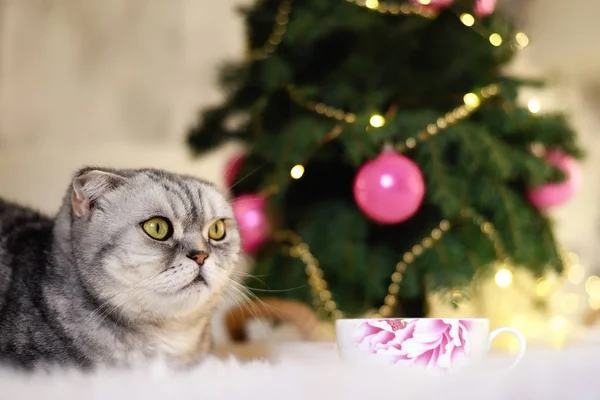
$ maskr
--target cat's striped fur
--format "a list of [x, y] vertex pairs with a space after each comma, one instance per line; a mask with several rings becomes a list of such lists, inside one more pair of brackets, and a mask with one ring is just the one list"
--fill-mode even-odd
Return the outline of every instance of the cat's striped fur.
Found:
[[[240, 252], [240, 238], [230, 205], [211, 184], [197, 179], [156, 170], [120, 170], [85, 168], [76, 173], [56, 218], [49, 218], [29, 209], [0, 200], [0, 362], [26, 368], [60, 365], [91, 367], [99, 365], [127, 365], [159, 357], [184, 365], [196, 362], [209, 350], [209, 317], [224, 292], [229, 290]], [[166, 218], [172, 226], [173, 236], [163, 241], [153, 240], [140, 228], [144, 221], [157, 216]], [[210, 225], [221, 218], [226, 224], [226, 237], [218, 242], [210, 241], [207, 234]], [[201, 266], [189, 255], [195, 251], [208, 253], [206, 260]]]

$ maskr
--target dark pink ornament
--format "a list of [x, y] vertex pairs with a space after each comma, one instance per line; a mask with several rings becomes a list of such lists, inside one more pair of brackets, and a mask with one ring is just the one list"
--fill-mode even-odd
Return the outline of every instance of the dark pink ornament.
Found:
[[244, 160], [244, 154], [237, 154], [230, 158], [226, 165], [225, 176], [225, 183], [227, 188], [231, 188], [234, 185]]
[[360, 168], [355, 178], [353, 190], [355, 200], [360, 209], [371, 219], [382, 224], [395, 224], [403, 222], [409, 219], [418, 211], [424, 199], [425, 191], [425, 183], [420, 169], [411, 159], [391, 151], [384, 151], [377, 158], [366, 163]]
[[266, 205], [266, 198], [257, 194], [246, 194], [234, 199], [232, 203], [232, 207], [240, 230], [242, 246], [243, 251], [250, 254], [256, 252], [267, 239], [270, 231], [269, 224], [265, 211]]
[[485, 17], [490, 15], [494, 12], [496, 5], [496, 0], [477, 0], [474, 7], [474, 14], [479, 17]]
[[564, 204], [570, 200], [579, 190], [582, 184], [582, 174], [579, 165], [576, 160], [558, 150], [547, 152], [546, 158], [548, 162], [558, 168], [565, 173], [566, 177], [565, 181], [558, 183], [549, 183], [535, 189], [531, 189], [527, 191], [527, 196], [530, 202], [536, 207], [540, 209], [546, 209]]

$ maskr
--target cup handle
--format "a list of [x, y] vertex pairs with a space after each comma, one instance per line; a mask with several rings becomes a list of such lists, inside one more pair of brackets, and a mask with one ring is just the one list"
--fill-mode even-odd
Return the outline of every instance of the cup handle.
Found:
[[515, 367], [522, 359], [525, 353], [526, 349], [526, 340], [522, 333], [516, 329], [508, 327], [501, 327], [496, 329], [490, 333], [489, 338], [488, 348], [490, 348], [492, 343], [500, 333], [511, 333], [518, 339], [519, 343], [519, 350], [517, 354], [516, 358], [510, 366], [506, 367], [506, 369], [511, 369]]

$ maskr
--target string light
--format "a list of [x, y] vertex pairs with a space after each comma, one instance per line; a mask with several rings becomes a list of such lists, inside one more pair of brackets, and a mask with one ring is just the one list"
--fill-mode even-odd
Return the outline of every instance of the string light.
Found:
[[489, 36], [489, 40], [492, 45], [497, 47], [501, 45], [503, 41], [502, 37], [497, 33], [493, 33]]
[[495, 276], [495, 281], [498, 286], [504, 288], [510, 286], [511, 283], [513, 278], [512, 272], [505, 268], [498, 270]]
[[399, 152], [403, 152], [407, 149], [412, 149], [419, 143], [421, 143], [436, 135], [441, 131], [457, 123], [471, 115], [481, 104], [481, 99], [487, 99], [500, 93], [497, 84], [491, 84], [482, 88], [479, 92], [479, 96], [473, 93], [469, 93], [463, 97], [464, 104], [438, 118], [435, 123], [429, 124], [424, 130], [420, 132], [414, 137], [409, 137], [402, 142], [395, 145], [395, 150]]
[[587, 278], [585, 285], [585, 291], [589, 294], [591, 294], [593, 287], [594, 284], [600, 280], [600, 278], [596, 276], [592, 275]]
[[[404, 3], [400, 4], [392, 2], [388, 3], [380, 0], [345, 0], [348, 2], [364, 8], [384, 14], [397, 15], [410, 15], [412, 14], [421, 16], [430, 19], [437, 17], [437, 11], [428, 7], [424, 7], [420, 4], [416, 4]], [[431, 1], [429, 0], [421, 0], [424, 1]]]
[[536, 286], [536, 292], [537, 296], [542, 297], [546, 297], [550, 294], [552, 290], [552, 286], [548, 280], [543, 278], [538, 281], [538, 282]]
[[[379, 0], [345, 0], [348, 2], [367, 9], [379, 12], [383, 14], [389, 14], [396, 15], [401, 14], [405, 15], [416, 14], [431, 19], [436, 18], [440, 12], [433, 7], [429, 7], [431, 4], [431, 0], [417, 0], [417, 4], [404, 3], [400, 4], [383, 2]], [[458, 18], [464, 25], [473, 29], [484, 37], [488, 35], [480, 28], [475, 27], [475, 18], [472, 14], [466, 13], [461, 13]], [[515, 37], [516, 44], [520, 48], [525, 48], [529, 43], [529, 38], [522, 32], [518, 32]], [[503, 43], [503, 39], [499, 33], [492, 33], [489, 37], [490, 42], [493, 46], [498, 47]]]
[[385, 123], [385, 119], [383, 116], [379, 115], [372, 115], [369, 121], [370, 125], [376, 128], [382, 127]]
[[597, 298], [589, 297], [588, 301], [589, 307], [593, 310], [600, 310], [600, 298]]
[[579, 309], [580, 305], [580, 300], [579, 296], [574, 293], [567, 293], [562, 296], [560, 303], [562, 310], [565, 314], [573, 314]]
[[[399, 143], [394, 146], [395, 150], [399, 152], [403, 152], [407, 149], [412, 149], [418, 144], [427, 140], [441, 131], [461, 121], [473, 113], [481, 104], [482, 100], [490, 98], [498, 94], [500, 90], [497, 84], [489, 84], [481, 89], [477, 94], [470, 92], [463, 96], [463, 100], [464, 104], [446, 113], [438, 118], [435, 122], [428, 125], [414, 137], [410, 137]], [[325, 104], [321, 102], [309, 101], [304, 101], [292, 83], [285, 86], [291, 98], [298, 104], [318, 114], [341, 121], [348, 123], [354, 123], [358, 120], [356, 114], [339, 109]], [[380, 115], [374, 115], [370, 117], [370, 125], [374, 127], [379, 127], [386, 123], [385, 118]], [[336, 133], [336, 137], [341, 132], [341, 128]]]
[[[292, 246], [289, 251], [289, 255], [294, 258], [299, 258], [305, 265], [305, 270], [313, 295], [313, 304], [317, 309], [317, 315], [321, 317], [328, 317], [333, 320], [343, 318], [345, 314], [340, 310], [333, 297], [318, 261], [311, 253], [309, 247], [300, 236], [290, 231], [284, 231], [274, 234], [274, 240], [281, 242], [288, 241]], [[396, 264], [395, 269], [391, 276], [387, 294], [383, 300], [383, 305], [375, 312], [367, 316], [371, 318], [389, 317], [397, 303], [397, 297], [404, 274], [407, 268], [416, 261], [416, 259], [430, 249], [436, 245], [451, 228], [451, 223], [447, 220], [442, 220], [429, 234], [403, 255], [402, 259]], [[481, 232], [493, 243], [497, 259], [507, 261], [502, 243], [493, 224], [479, 215], [472, 208], [463, 208], [460, 216], [470, 219], [479, 226]]]
[[290, 174], [293, 179], [299, 179], [303, 176], [304, 172], [304, 168], [302, 165], [298, 164], [299, 165], [296, 165], [291, 169]]
[[586, 290], [589, 296], [593, 298], [600, 298], [600, 281], [597, 277], [593, 277], [597, 279], [590, 281], [588, 285], [586, 282]]
[[462, 15], [461, 13], [460, 19], [463, 24], [468, 27], [472, 27], [474, 25], [475, 21], [475, 19], [471, 14], [467, 13], [463, 13]]
[[466, 106], [470, 108], [475, 108], [479, 107], [480, 103], [479, 97], [476, 94], [472, 93], [467, 93], [463, 98], [463, 100]]
[[551, 320], [550, 324], [552, 331], [557, 332], [563, 332], [568, 328], [569, 324], [569, 322], [564, 316], [560, 315], [555, 315]]
[[[367, 9], [377, 11], [383, 14], [389, 14], [396, 15], [400, 14], [407, 15], [416, 14], [431, 19], [437, 17], [438, 13], [434, 8], [428, 7], [432, 0], [418, 0], [418, 4], [414, 4], [404, 3], [400, 4], [383, 2], [378, 0], [345, 0], [348, 2]], [[286, 32], [290, 17], [292, 0], [284, 0], [279, 7], [277, 13], [273, 30], [262, 48], [254, 50], [249, 50], [248, 58], [253, 61], [263, 59], [274, 52], [282, 41], [283, 37]], [[516, 34], [515, 39], [518, 47], [523, 48], [529, 44], [529, 39], [525, 33], [520, 32]], [[464, 25], [473, 28], [475, 23], [475, 19], [470, 13], [462, 13], [459, 18]], [[502, 37], [498, 33], [494, 33], [489, 36], [490, 43], [496, 47], [501, 45], [503, 41]]]
[[520, 32], [516, 34], [515, 39], [519, 47], [524, 48], [529, 44], [529, 40], [528, 36], [524, 33], [522, 32]]
[[[293, 244], [288, 254], [292, 257], [301, 259], [305, 265], [305, 271], [308, 278], [308, 282], [313, 292], [313, 303], [317, 309], [318, 316], [328, 316], [332, 319], [344, 318], [344, 313], [338, 309], [323, 273], [316, 258], [311, 253], [308, 245], [302, 241], [301, 236], [289, 231], [285, 232], [279, 232], [275, 235], [275, 239], [279, 241], [287, 241]], [[408, 265], [412, 264], [418, 256], [422, 254], [425, 250], [433, 247], [435, 243], [441, 239], [444, 233], [450, 229], [450, 223], [444, 219], [431, 231], [430, 235], [423, 239], [408, 252], [404, 254], [402, 260], [397, 263], [394, 273], [390, 277], [391, 282], [388, 287], [388, 293], [384, 299], [384, 305], [380, 307], [378, 315], [382, 318], [390, 315], [392, 311], [392, 307], [396, 304], [399, 291], [399, 284]]]
[[569, 282], [575, 285], [581, 284], [585, 278], [585, 272], [583, 267], [579, 264], [574, 264], [572, 265], [571, 265], [567, 273], [567, 278]]
[[377, 0], [366, 0], [365, 5], [366, 7], [370, 9], [375, 10], [377, 9], [379, 5], [379, 1]]
[[273, 53], [281, 42], [286, 31], [291, 11], [291, 0], [284, 0], [279, 6], [275, 20], [275, 26], [272, 32], [269, 36], [266, 42], [261, 49], [254, 50], [250, 51], [249, 58], [252, 60], [258, 60], [266, 58], [269, 55]]
[[[277, 234], [281, 238], [286, 236], [293, 246], [290, 250], [290, 256], [300, 258], [305, 264], [309, 283], [315, 295], [314, 301], [320, 315], [328, 315], [333, 319], [342, 318], [345, 314], [338, 309], [317, 261], [298, 235], [289, 232], [285, 234]], [[479, 94], [467, 93], [463, 98], [464, 104], [438, 118], [434, 124], [430, 124], [415, 137], [409, 138], [395, 147], [399, 152], [412, 147], [451, 125], [467, 117], [480, 106], [481, 101], [499, 93], [497, 84], [491, 84], [479, 90]], [[404, 255], [402, 261], [397, 263], [395, 271], [390, 278], [391, 282], [384, 300], [384, 304], [376, 315], [389, 317], [396, 302], [400, 283], [407, 267], [421, 254], [442, 238], [443, 234], [450, 229], [450, 223], [444, 219], [431, 233]], [[390, 4], [377, 0], [346, 0], [356, 5], [385, 14], [415, 14], [430, 18], [435, 18], [438, 14], [431, 9], [414, 4]], [[261, 59], [274, 52], [285, 34], [291, 10], [291, 0], [286, 0], [279, 6], [275, 27], [263, 49], [252, 52], [253, 59]], [[499, 260], [507, 260], [500, 240], [492, 224], [476, 214], [472, 209], [462, 209], [461, 216], [470, 218], [479, 225], [480, 229], [493, 243]], [[348, 123], [354, 123], [357, 119], [356, 114], [332, 107], [320, 102], [301, 102], [303, 106], [319, 114]], [[507, 282], [507, 287], [512, 280], [512, 274], [507, 268], [496, 273], [496, 282]], [[301, 179], [305, 168], [299, 164], [290, 169], [290, 174], [293, 179]], [[518, 32], [514, 39], [521, 48], [529, 45], [529, 39], [524, 33]], [[475, 18], [470, 14], [465, 13], [460, 16], [461, 23], [469, 27], [475, 26]], [[370, 126], [379, 127], [385, 124], [385, 118], [379, 115], [374, 115], [369, 119]], [[494, 33], [488, 37], [491, 44], [497, 47], [504, 41], [498, 33]], [[429, 5], [431, 0], [418, 0], [423, 5]], [[293, 85], [288, 85], [291, 94], [293, 91]], [[335, 137], [342, 131], [338, 127]], [[596, 305], [600, 310], [600, 297]]]
[[541, 107], [540, 102], [536, 99], [530, 99], [528, 103], [528, 108], [531, 113], [537, 113], [540, 111]]

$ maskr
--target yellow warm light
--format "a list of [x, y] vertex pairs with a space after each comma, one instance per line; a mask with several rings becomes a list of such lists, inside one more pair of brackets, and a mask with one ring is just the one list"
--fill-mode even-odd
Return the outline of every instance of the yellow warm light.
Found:
[[367, 8], [372, 9], [377, 9], [379, 5], [379, 1], [377, 0], [367, 0], [365, 4]]
[[296, 165], [291, 169], [290, 174], [293, 179], [299, 179], [303, 176], [304, 172], [304, 168], [302, 165], [298, 164], [299, 165]]
[[520, 330], [524, 330], [526, 326], [527, 322], [527, 318], [523, 315], [516, 315], [516, 316], [512, 318], [511, 323], [510, 325], [515, 328]]
[[492, 45], [497, 47], [501, 45], [503, 40], [501, 36], [497, 33], [494, 33], [489, 36], [489, 40]]
[[474, 108], [478, 107], [480, 103], [480, 99], [479, 98], [476, 94], [472, 93], [468, 93], [464, 95], [463, 100], [466, 106], [471, 107], [469, 108]]
[[563, 296], [561, 303], [560, 301], [562, 309], [565, 314], [573, 314], [579, 310], [580, 306], [580, 298], [577, 294], [573, 293], [568, 293]]
[[465, 25], [469, 27], [473, 26], [475, 19], [472, 15], [467, 13], [463, 13], [460, 17], [461, 22]]
[[423, 5], [429, 5], [431, 2], [431, 0], [418, 0], [419, 3]]
[[596, 298], [600, 298], [600, 280], [596, 280], [591, 283], [590, 283], [588, 289], [587, 287], [588, 294], [592, 297]]
[[530, 99], [528, 103], [528, 108], [531, 113], [537, 113], [540, 111], [541, 107], [540, 102], [536, 99]]
[[385, 123], [385, 120], [383, 116], [379, 115], [372, 115], [369, 121], [370, 125], [376, 128], [382, 127]]
[[600, 280], [599, 276], [590, 276], [586, 281], [585, 285], [585, 289], [587, 293], [591, 295], [594, 291], [595, 288], [597, 288], [598, 283]]
[[552, 318], [551, 323], [551, 327], [552, 331], [559, 333], [562, 333], [566, 331], [569, 327], [569, 321], [564, 317], [560, 315], [557, 315]]
[[527, 35], [524, 33], [520, 32], [516, 34], [515, 38], [517, 42], [517, 44], [521, 47], [526, 47], [529, 43], [529, 39]]
[[550, 293], [552, 288], [551, 284], [548, 280], [544, 279], [541, 279], [538, 283], [536, 287], [536, 294], [540, 297], [547, 297]]
[[580, 260], [578, 254], [574, 252], [569, 252], [568, 254], [568, 258], [574, 263], [579, 263]]
[[500, 287], [507, 287], [511, 284], [513, 277], [512, 272], [507, 269], [501, 269], [496, 273], [495, 278], [495, 280], [496, 284]]
[[589, 307], [594, 310], [600, 310], [600, 299], [598, 298], [596, 298], [590, 297], [588, 301], [589, 303]]
[[569, 268], [568, 272], [567, 277], [570, 283], [577, 285], [581, 284], [585, 278], [585, 272], [583, 267], [579, 264], [574, 264]]

